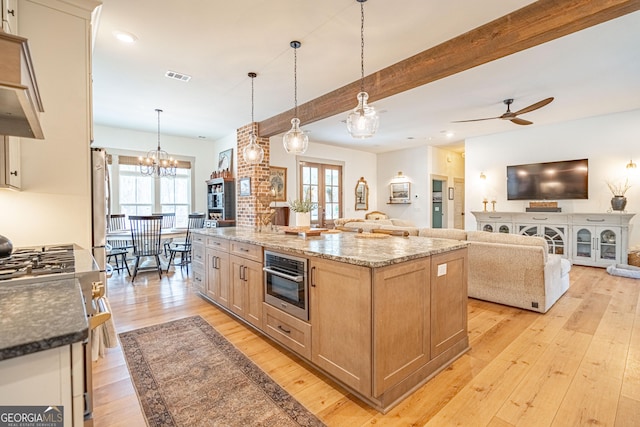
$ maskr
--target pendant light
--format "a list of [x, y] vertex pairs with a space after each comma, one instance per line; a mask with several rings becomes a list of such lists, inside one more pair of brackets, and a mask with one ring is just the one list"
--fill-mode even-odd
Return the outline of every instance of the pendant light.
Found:
[[160, 177], [172, 177], [176, 175], [176, 169], [178, 162], [169, 156], [167, 152], [161, 149], [160, 144], [160, 113], [164, 110], [156, 109], [158, 117], [158, 144], [156, 150], [150, 150], [145, 157], [139, 157], [138, 160], [141, 175]]
[[360, 91], [357, 96], [358, 104], [356, 108], [348, 115], [347, 122], [347, 129], [353, 138], [361, 139], [370, 137], [374, 135], [378, 128], [379, 122], [379, 118], [374, 107], [368, 105], [367, 101], [369, 97], [368, 93], [364, 90], [364, 3], [368, 0], [355, 0], [360, 3], [361, 9], [361, 74]]
[[290, 130], [283, 135], [283, 143], [285, 151], [290, 154], [301, 154], [305, 153], [308, 147], [308, 137], [299, 127], [300, 121], [298, 117], [297, 98], [297, 50], [302, 44], [298, 41], [291, 41], [290, 45], [294, 50], [294, 117], [291, 121], [292, 126]]
[[[249, 144], [243, 150], [243, 157], [245, 161], [249, 164], [258, 164], [262, 162], [264, 157], [264, 151], [262, 147], [257, 143], [257, 137], [252, 129], [249, 138]], [[257, 75], [255, 72], [249, 72], [248, 75], [251, 79], [251, 122], [253, 127], [254, 119], [254, 80]]]

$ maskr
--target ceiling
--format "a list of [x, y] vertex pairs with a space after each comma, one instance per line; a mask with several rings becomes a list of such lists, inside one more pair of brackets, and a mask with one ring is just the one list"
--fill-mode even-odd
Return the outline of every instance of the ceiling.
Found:
[[[156, 107], [162, 109], [161, 133], [213, 141], [235, 133], [236, 129], [251, 122], [251, 80], [246, 73], [256, 71], [254, 120], [260, 122], [294, 107], [292, 39], [303, 43], [297, 52], [298, 105], [360, 79], [360, 4], [354, 0], [192, 0], [184, 3], [171, 0], [104, 0], [99, 17], [93, 56], [94, 120], [96, 124], [156, 133], [157, 125]], [[364, 140], [353, 140], [346, 131], [345, 113], [302, 126], [311, 141], [375, 152], [382, 152], [428, 144], [460, 150], [466, 138], [524, 128], [508, 121], [492, 120], [458, 124], [451, 121], [499, 116], [507, 110], [502, 100], [514, 97], [512, 112], [551, 96], [556, 98], [549, 106], [520, 116], [537, 126], [640, 108], [640, 48], [640, 11], [622, 17], [373, 103], [380, 114], [380, 128], [374, 137]], [[532, 3], [524, 0], [449, 1], [433, 0], [369, 1], [365, 2], [365, 74], [370, 74]], [[124, 44], [114, 37], [116, 31], [130, 32], [138, 38], [134, 44]], [[167, 70], [192, 76], [191, 81], [185, 82], [164, 77]]]

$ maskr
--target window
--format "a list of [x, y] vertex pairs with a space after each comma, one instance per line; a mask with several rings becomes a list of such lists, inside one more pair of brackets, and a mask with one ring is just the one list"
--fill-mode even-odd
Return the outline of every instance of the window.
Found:
[[137, 163], [137, 158], [129, 156], [119, 156], [119, 164], [110, 166], [113, 199], [112, 204], [113, 211], [129, 215], [150, 215], [157, 212], [176, 214], [176, 227], [187, 227], [188, 215], [192, 210], [191, 203], [191, 162], [179, 162], [175, 177], [168, 177], [158, 178], [141, 175]]
[[311, 201], [317, 203], [318, 207], [311, 212], [311, 224], [320, 227], [327, 227], [333, 224], [333, 220], [342, 217], [342, 167], [338, 165], [306, 162], [300, 162], [300, 168], [301, 186], [299, 198], [303, 199], [310, 197]]

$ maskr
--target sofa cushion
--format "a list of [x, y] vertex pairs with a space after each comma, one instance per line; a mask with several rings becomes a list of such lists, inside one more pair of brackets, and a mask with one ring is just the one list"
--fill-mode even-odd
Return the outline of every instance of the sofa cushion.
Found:
[[467, 232], [463, 230], [457, 229], [426, 228], [420, 228], [418, 235], [422, 237], [440, 238], [456, 240], [467, 240]]
[[357, 229], [361, 229], [366, 232], [370, 231], [374, 229], [377, 229], [381, 227], [381, 224], [376, 221], [364, 221], [360, 222], [348, 222], [344, 224], [343, 223], [343, 227]]
[[396, 226], [407, 227], [415, 227], [415, 223], [412, 221], [400, 219], [397, 219], [391, 218], [392, 225]]
[[546, 241], [543, 237], [535, 236], [530, 236], [514, 234], [500, 233], [495, 233], [483, 231], [467, 231], [467, 241], [473, 241], [491, 243], [521, 245], [540, 246], [544, 248], [545, 262], [546, 262], [549, 251], [548, 245]]

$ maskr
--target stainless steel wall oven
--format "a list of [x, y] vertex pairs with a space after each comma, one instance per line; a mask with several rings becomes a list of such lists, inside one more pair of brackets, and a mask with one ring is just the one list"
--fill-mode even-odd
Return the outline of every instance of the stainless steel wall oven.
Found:
[[309, 312], [308, 281], [307, 268], [308, 262], [305, 258], [264, 250], [264, 266], [265, 302], [298, 318], [307, 321], [309, 320]]

